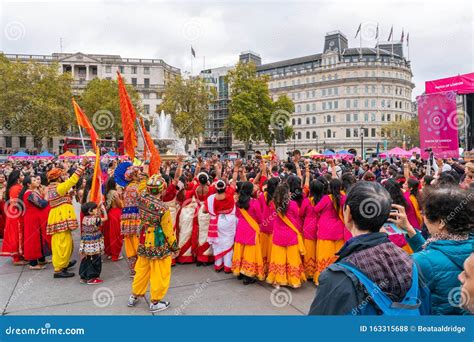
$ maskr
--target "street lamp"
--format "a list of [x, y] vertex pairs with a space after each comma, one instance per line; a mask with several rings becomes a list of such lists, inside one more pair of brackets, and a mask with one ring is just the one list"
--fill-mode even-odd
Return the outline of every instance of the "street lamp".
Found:
[[361, 145], [361, 155], [362, 159], [365, 159], [364, 142], [364, 136], [365, 130], [363, 126], [361, 126], [360, 129]]
[[317, 147], [316, 145], [317, 148], [316, 149], [319, 154], [319, 145], [318, 138], [318, 134], [316, 134], [316, 141]]

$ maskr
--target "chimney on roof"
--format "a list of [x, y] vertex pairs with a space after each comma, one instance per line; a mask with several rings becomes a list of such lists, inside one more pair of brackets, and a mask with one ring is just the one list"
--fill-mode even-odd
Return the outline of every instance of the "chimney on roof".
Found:
[[336, 52], [340, 54], [341, 53], [346, 49], [348, 48], [348, 39], [341, 31], [337, 30], [326, 33], [325, 40], [324, 49], [324, 53], [326, 53], [330, 51], [332, 51]]

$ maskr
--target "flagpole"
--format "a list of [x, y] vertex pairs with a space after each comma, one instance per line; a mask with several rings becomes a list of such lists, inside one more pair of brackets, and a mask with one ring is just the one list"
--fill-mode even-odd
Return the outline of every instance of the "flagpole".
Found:
[[79, 124], [78, 125], [79, 131], [83, 147], [84, 151], [84, 155], [85, 154], [87, 153], [86, 149], [83, 135], [82, 130]]
[[362, 33], [359, 34], [360, 42], [360, 59], [362, 59]]
[[137, 116], [136, 120], [138, 128], [144, 142], [144, 145], [147, 150], [151, 152], [150, 148], [148, 146], [143, 132], [142, 129], [140, 121]]

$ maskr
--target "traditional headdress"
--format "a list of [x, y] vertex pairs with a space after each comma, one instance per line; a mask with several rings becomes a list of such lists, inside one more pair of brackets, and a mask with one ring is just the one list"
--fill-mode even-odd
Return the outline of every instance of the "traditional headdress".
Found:
[[117, 184], [123, 187], [127, 186], [129, 184], [130, 180], [126, 178], [125, 174], [129, 168], [133, 166], [134, 165], [130, 162], [121, 162], [116, 168], [114, 172], [114, 178]]
[[48, 181], [51, 181], [56, 179], [60, 177], [64, 172], [64, 170], [60, 168], [53, 168], [47, 173], [47, 177]]
[[167, 187], [166, 180], [159, 174], [155, 174], [148, 178], [146, 185], [147, 187], [147, 191], [154, 194], [158, 194], [163, 192]]

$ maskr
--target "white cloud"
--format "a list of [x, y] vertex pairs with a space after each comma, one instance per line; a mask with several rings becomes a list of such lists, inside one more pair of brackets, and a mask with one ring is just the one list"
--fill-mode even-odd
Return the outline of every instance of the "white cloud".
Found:
[[[10, 53], [48, 54], [59, 51], [59, 38], [63, 37], [64, 52], [118, 54], [124, 57], [161, 58], [172, 65], [188, 71], [191, 67], [190, 44], [198, 55], [193, 64], [194, 74], [203, 67], [202, 57], [206, 55], [206, 67], [214, 67], [236, 63], [239, 52], [250, 49], [259, 53], [265, 62], [297, 57], [322, 52], [325, 32], [339, 29], [348, 36], [350, 46], [359, 47], [359, 40], [352, 39], [360, 22], [379, 22], [381, 38], [385, 40], [393, 23], [395, 32], [395, 39], [399, 39], [402, 28], [410, 34], [410, 56], [416, 87], [414, 94], [420, 94], [424, 88], [424, 81], [473, 71], [473, 6], [470, 0], [454, 1], [362, 1], [157, 1], [3, 1], [0, 5], [0, 50]], [[10, 39], [4, 32], [15, 22], [20, 30], [19, 39]], [[375, 46], [375, 41], [363, 42], [367, 46]]]

